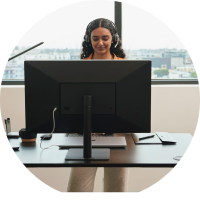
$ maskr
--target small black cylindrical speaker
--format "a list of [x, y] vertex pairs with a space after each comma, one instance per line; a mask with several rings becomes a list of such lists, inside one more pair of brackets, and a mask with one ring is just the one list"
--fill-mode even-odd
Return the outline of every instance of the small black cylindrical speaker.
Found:
[[23, 143], [24, 142], [35, 142], [36, 141], [37, 133], [27, 133], [25, 128], [23, 128], [19, 130], [19, 135]]

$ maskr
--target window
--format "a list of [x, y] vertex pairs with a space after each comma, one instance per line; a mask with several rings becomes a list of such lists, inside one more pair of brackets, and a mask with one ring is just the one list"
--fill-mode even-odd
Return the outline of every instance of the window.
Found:
[[[10, 57], [11, 57], [41, 42], [45, 42], [42, 45], [8, 62], [5, 69], [2, 84], [24, 84], [24, 60], [78, 60], [81, 52], [81, 45], [86, 28], [89, 22], [97, 18], [103, 17], [115, 22], [118, 28], [118, 32], [121, 37], [124, 49], [128, 59], [137, 60], [147, 59], [152, 61], [152, 83], [159, 84], [185, 83], [190, 84], [198, 84], [197, 76], [191, 57], [179, 39], [175, 36], [173, 32], [155, 17], [140, 9], [130, 5], [118, 2], [106, 1], [106, 3], [101, 1], [91, 2], [86, 1], [67, 6], [56, 11], [39, 21], [36, 25], [31, 28], [14, 49]], [[89, 8], [90, 12], [85, 12]], [[78, 19], [77, 15], [81, 16]]]
[[128, 4], [122, 3], [122, 34], [123, 48], [127, 56], [127, 59], [134, 60], [152, 60], [152, 79], [177, 79], [181, 80], [190, 79], [197, 79], [197, 75], [191, 58], [189, 54], [181, 42], [172, 31], [159, 20], [147, 12]]

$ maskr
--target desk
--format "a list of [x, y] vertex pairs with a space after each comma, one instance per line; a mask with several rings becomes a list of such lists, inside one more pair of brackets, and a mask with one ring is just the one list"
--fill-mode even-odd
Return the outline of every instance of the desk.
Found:
[[[68, 149], [60, 149], [56, 146], [51, 147], [48, 149], [42, 150], [40, 147], [40, 134], [38, 134], [37, 139], [35, 143], [22, 143], [20, 138], [18, 139], [8, 139], [12, 146], [19, 146], [20, 150], [15, 152], [18, 157], [21, 161], [26, 167], [173, 167], [179, 162], [172, 157], [179, 156], [183, 156], [187, 149], [191, 141], [192, 137], [189, 133], [171, 133], [173, 138], [178, 142], [172, 145], [164, 145], [160, 144], [152, 145], [135, 145], [131, 134], [117, 134], [120, 136], [125, 136], [127, 144], [127, 149], [111, 149], [110, 154], [110, 161], [65, 161], [65, 157], [67, 153]], [[54, 134], [51, 140], [44, 140], [42, 143], [42, 148], [47, 147], [51, 145], [56, 145], [61, 138], [68, 136], [65, 134]]]

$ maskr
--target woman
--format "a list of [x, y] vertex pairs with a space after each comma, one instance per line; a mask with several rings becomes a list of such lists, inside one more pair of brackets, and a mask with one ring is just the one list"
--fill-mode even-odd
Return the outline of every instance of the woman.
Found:
[[[93, 21], [88, 24], [82, 45], [82, 51], [80, 57], [85, 60], [96, 59], [111, 59], [118, 60], [125, 59], [125, 54], [121, 46], [122, 45], [117, 32], [117, 28], [115, 24], [109, 20], [102, 18]], [[71, 169], [69, 181], [67, 191], [70, 192], [92, 192], [94, 187], [94, 181], [97, 169], [97, 167], [84, 167], [82, 168], [73, 168]], [[125, 192], [127, 188], [128, 168], [110, 167], [106, 168], [105, 166], [104, 171], [104, 181], [103, 192]]]

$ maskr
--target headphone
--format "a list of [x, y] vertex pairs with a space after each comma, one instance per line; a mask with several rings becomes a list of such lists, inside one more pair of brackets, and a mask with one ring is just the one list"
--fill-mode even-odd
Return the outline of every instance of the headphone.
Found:
[[[105, 20], [108, 20], [113, 25], [115, 32], [112, 36], [112, 41], [116, 42], [116, 45], [113, 47], [116, 48], [117, 47], [119, 40], [119, 36], [117, 32], [117, 26], [111, 21], [107, 19]], [[90, 22], [87, 27], [86, 30], [86, 32], [84, 36], [84, 40], [88, 43], [90, 42], [90, 38], [89, 40], [90, 36], [88, 34], [90, 28], [92, 24], [95, 20], [91, 22]], [[90, 45], [91, 47], [91, 44]]]

